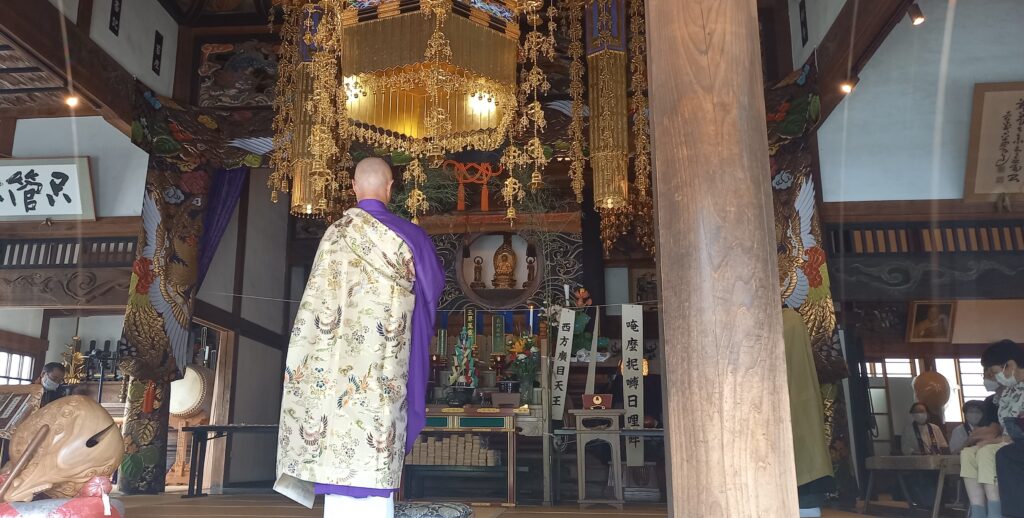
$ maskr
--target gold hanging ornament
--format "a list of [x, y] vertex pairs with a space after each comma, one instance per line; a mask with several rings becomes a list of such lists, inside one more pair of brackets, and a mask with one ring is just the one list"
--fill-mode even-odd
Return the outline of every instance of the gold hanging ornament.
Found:
[[643, 0], [630, 0], [629, 9], [630, 29], [629, 42], [632, 98], [630, 106], [633, 113], [632, 130], [635, 156], [633, 160], [635, 189], [629, 190], [628, 197], [629, 202], [625, 207], [604, 210], [601, 214], [601, 235], [605, 254], [609, 253], [619, 239], [626, 234], [634, 236], [641, 247], [653, 257], [655, 253], [653, 229], [653, 197], [650, 189], [651, 167], [647, 90], [645, 22]]
[[594, 176], [594, 204], [598, 211], [621, 208], [626, 205], [628, 194], [628, 161], [629, 141], [628, 110], [626, 86], [626, 49], [624, 0], [592, 0], [587, 9], [587, 57], [589, 73], [591, 164]]
[[444, 154], [470, 149], [492, 150], [504, 142], [515, 119], [516, 46], [519, 38], [517, 3], [498, 0], [453, 4], [453, 0], [360, 0], [347, 9], [344, 16], [345, 30], [342, 52], [346, 57], [345, 83], [359, 86], [346, 102], [353, 125], [351, 137], [373, 147], [403, 150], [415, 156], [426, 156], [431, 167], [438, 166]]
[[[529, 188], [534, 191], [543, 186], [543, 173], [549, 161], [539, 134], [546, 129], [546, 120], [540, 98], [550, 90], [550, 83], [539, 63], [542, 58], [553, 60], [555, 56], [555, 37], [557, 10], [552, 6], [546, 12], [548, 19], [547, 32], [541, 31], [543, 0], [528, 0], [521, 5], [530, 29], [525, 36], [520, 49], [520, 54], [523, 65], [521, 70], [518, 100], [520, 117], [512, 131], [511, 139], [499, 163], [510, 173], [502, 193], [509, 192], [504, 198], [507, 206], [506, 218], [513, 221], [517, 214], [512, 204], [523, 199], [525, 193], [520, 192], [522, 185], [512, 177], [514, 171], [530, 170]], [[522, 146], [516, 145], [516, 139], [526, 141]]]
[[583, 26], [583, 0], [572, 0], [569, 4], [568, 12], [569, 24], [569, 41], [568, 52], [570, 59], [569, 76], [570, 80], [569, 91], [571, 102], [571, 119], [569, 129], [570, 148], [568, 157], [570, 161], [569, 175], [577, 203], [583, 203], [584, 174], [585, 166], [583, 124], [584, 108], [583, 93], [583, 83], [584, 67], [582, 62], [583, 48], [582, 38]]
[[283, 2], [282, 7], [284, 17], [281, 32], [282, 41], [279, 53], [279, 74], [275, 99], [274, 148], [271, 154], [271, 164], [274, 170], [268, 181], [272, 201], [277, 202], [279, 192], [291, 192], [290, 212], [303, 217], [328, 217], [349, 186], [348, 176], [342, 169], [351, 165], [348, 156], [349, 131], [344, 97], [337, 94], [342, 86], [339, 81], [341, 67], [340, 52], [342, 37], [342, 13], [345, 6], [345, 0], [322, 0], [301, 2]]
[[419, 158], [414, 158], [408, 165], [406, 169], [406, 179], [413, 182], [413, 188], [410, 192], [406, 202], [406, 206], [412, 216], [412, 223], [418, 223], [419, 214], [425, 212], [429, 207], [425, 194], [421, 191], [420, 186], [427, 180], [425, 171]]

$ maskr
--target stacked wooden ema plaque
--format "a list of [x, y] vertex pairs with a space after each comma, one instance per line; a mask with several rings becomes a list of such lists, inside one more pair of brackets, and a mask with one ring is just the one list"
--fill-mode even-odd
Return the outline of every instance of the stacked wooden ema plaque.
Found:
[[480, 437], [473, 434], [447, 436], [442, 438], [430, 436], [418, 438], [406, 460], [406, 464], [417, 465], [481, 466], [491, 467], [500, 465], [499, 451], [485, 448]]

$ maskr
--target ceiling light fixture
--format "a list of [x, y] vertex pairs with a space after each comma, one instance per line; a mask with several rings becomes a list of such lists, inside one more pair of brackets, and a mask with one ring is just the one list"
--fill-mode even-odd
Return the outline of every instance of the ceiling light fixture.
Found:
[[844, 95], [852, 93], [856, 86], [858, 81], [855, 77], [847, 80], [840, 83], [839, 88]]
[[74, 108], [78, 106], [80, 100], [77, 96], [72, 94], [65, 97], [64, 101], [67, 106]]
[[916, 2], [910, 6], [908, 10], [908, 14], [914, 26], [918, 26], [921, 25], [925, 22], [926, 18], [922, 10], [918, 4]]

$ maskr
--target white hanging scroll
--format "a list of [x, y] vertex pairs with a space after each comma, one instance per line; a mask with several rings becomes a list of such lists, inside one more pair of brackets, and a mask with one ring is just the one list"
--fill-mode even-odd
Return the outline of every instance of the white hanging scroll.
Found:
[[554, 367], [552, 377], [552, 419], [561, 420], [563, 416], [567, 390], [570, 356], [572, 348], [572, 339], [574, 332], [576, 311], [568, 308], [563, 308], [560, 313], [554, 358]]
[[[643, 318], [642, 307], [638, 305], [622, 305], [622, 328], [623, 388], [626, 429], [642, 429], [644, 425], [643, 334]], [[626, 463], [628, 467], [644, 466], [644, 443], [641, 437], [631, 436], [626, 439]]]

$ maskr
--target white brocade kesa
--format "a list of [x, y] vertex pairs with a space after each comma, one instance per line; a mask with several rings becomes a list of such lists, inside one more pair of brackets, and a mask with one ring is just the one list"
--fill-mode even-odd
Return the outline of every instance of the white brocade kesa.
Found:
[[289, 345], [280, 423], [277, 472], [303, 481], [365, 488], [390, 489], [399, 487], [403, 464], [407, 429], [406, 386], [408, 378], [411, 323], [415, 299], [413, 289], [415, 277], [412, 252], [405, 242], [393, 231], [360, 208], [352, 208], [327, 230], [320, 244], [296, 318]]

